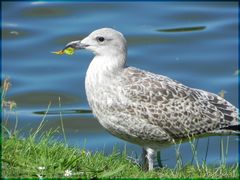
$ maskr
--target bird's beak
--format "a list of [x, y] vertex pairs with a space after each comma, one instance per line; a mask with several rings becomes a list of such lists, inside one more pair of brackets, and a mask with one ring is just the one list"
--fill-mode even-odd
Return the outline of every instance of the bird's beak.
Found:
[[77, 40], [79, 41], [73, 41], [67, 44], [64, 49], [66, 49], [70, 47], [76, 49], [85, 49], [88, 45], [81, 42], [81, 40]]

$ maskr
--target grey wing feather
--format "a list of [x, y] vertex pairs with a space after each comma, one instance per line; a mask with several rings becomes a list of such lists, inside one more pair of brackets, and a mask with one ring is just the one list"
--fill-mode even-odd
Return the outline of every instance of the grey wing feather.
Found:
[[127, 82], [123, 92], [125, 97], [129, 99], [129, 103], [132, 110], [139, 119], [143, 120], [147, 123], [152, 124], [157, 126], [174, 138], [182, 138], [187, 136], [185, 135], [195, 135], [207, 133], [217, 133], [221, 132], [221, 129], [234, 125], [238, 125], [237, 110], [234, 106], [222, 98], [214, 94], [204, 91], [187, 87], [169, 78], [133, 68], [128, 68], [126, 72], [127, 75], [125, 81]]

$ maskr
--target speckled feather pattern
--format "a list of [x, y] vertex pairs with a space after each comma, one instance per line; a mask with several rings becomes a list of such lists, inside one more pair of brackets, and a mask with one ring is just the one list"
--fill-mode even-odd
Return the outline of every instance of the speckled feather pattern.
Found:
[[177, 141], [187, 139], [191, 136], [202, 136], [226, 133], [231, 134], [237, 133], [231, 127], [239, 126], [238, 121], [238, 112], [237, 108], [219, 96], [205, 91], [188, 87], [167, 77], [131, 67], [126, 67], [127, 55], [127, 41], [121, 33], [111, 28], [103, 28], [93, 32], [81, 41], [75, 41], [69, 44], [77, 48], [83, 48], [92, 51], [95, 55], [88, 68], [85, 81], [85, 85], [87, 97], [90, 106], [101, 125], [114, 135], [123, 139], [140, 145], [147, 149], [152, 149], [156, 150], [161, 146], [170, 144]]
[[219, 133], [231, 133], [231, 131], [222, 130], [222, 128], [237, 124], [237, 109], [227, 101], [217, 95], [201, 90], [190, 88], [167, 77], [130, 67], [126, 67], [121, 71], [113, 73], [104, 78], [104, 82], [100, 82], [95, 88], [87, 91], [90, 105], [94, 113], [104, 127], [112, 134], [126, 140], [145, 146], [155, 148], [164, 144], [171, 144], [173, 141], [199, 135]]

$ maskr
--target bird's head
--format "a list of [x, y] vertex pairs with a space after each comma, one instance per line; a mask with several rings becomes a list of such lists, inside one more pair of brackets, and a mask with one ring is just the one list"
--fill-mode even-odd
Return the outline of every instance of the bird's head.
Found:
[[126, 40], [123, 35], [119, 32], [111, 28], [104, 28], [93, 31], [92, 33], [82, 40], [77, 41], [73, 41], [67, 44], [66, 47], [71, 47], [75, 49], [84, 49], [92, 51], [95, 55], [100, 56], [115, 56], [119, 54], [126, 54], [127, 52], [127, 45]]

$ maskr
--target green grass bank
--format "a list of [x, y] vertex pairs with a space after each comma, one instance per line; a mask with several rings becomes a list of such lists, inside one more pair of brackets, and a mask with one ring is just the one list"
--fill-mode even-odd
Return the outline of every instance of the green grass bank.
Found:
[[20, 138], [17, 133], [11, 135], [8, 130], [4, 128], [3, 130], [2, 147], [2, 178], [61, 178], [65, 177], [72, 178], [95, 178], [93, 177], [102, 178], [237, 178], [239, 175], [239, 170], [238, 165], [228, 166], [223, 164], [218, 167], [212, 167], [205, 164], [197, 166], [188, 165], [186, 166], [177, 166], [173, 169], [167, 168], [166, 167], [149, 172], [142, 171], [140, 167], [129, 160], [128, 159], [125, 151], [121, 153], [114, 149], [111, 155], [105, 156], [103, 152], [91, 153], [83, 149], [67, 147], [63, 142], [57, 142], [52, 140], [53, 135], [56, 131], [45, 132], [40, 138], [36, 138], [36, 134], [33, 134], [26, 138]]

